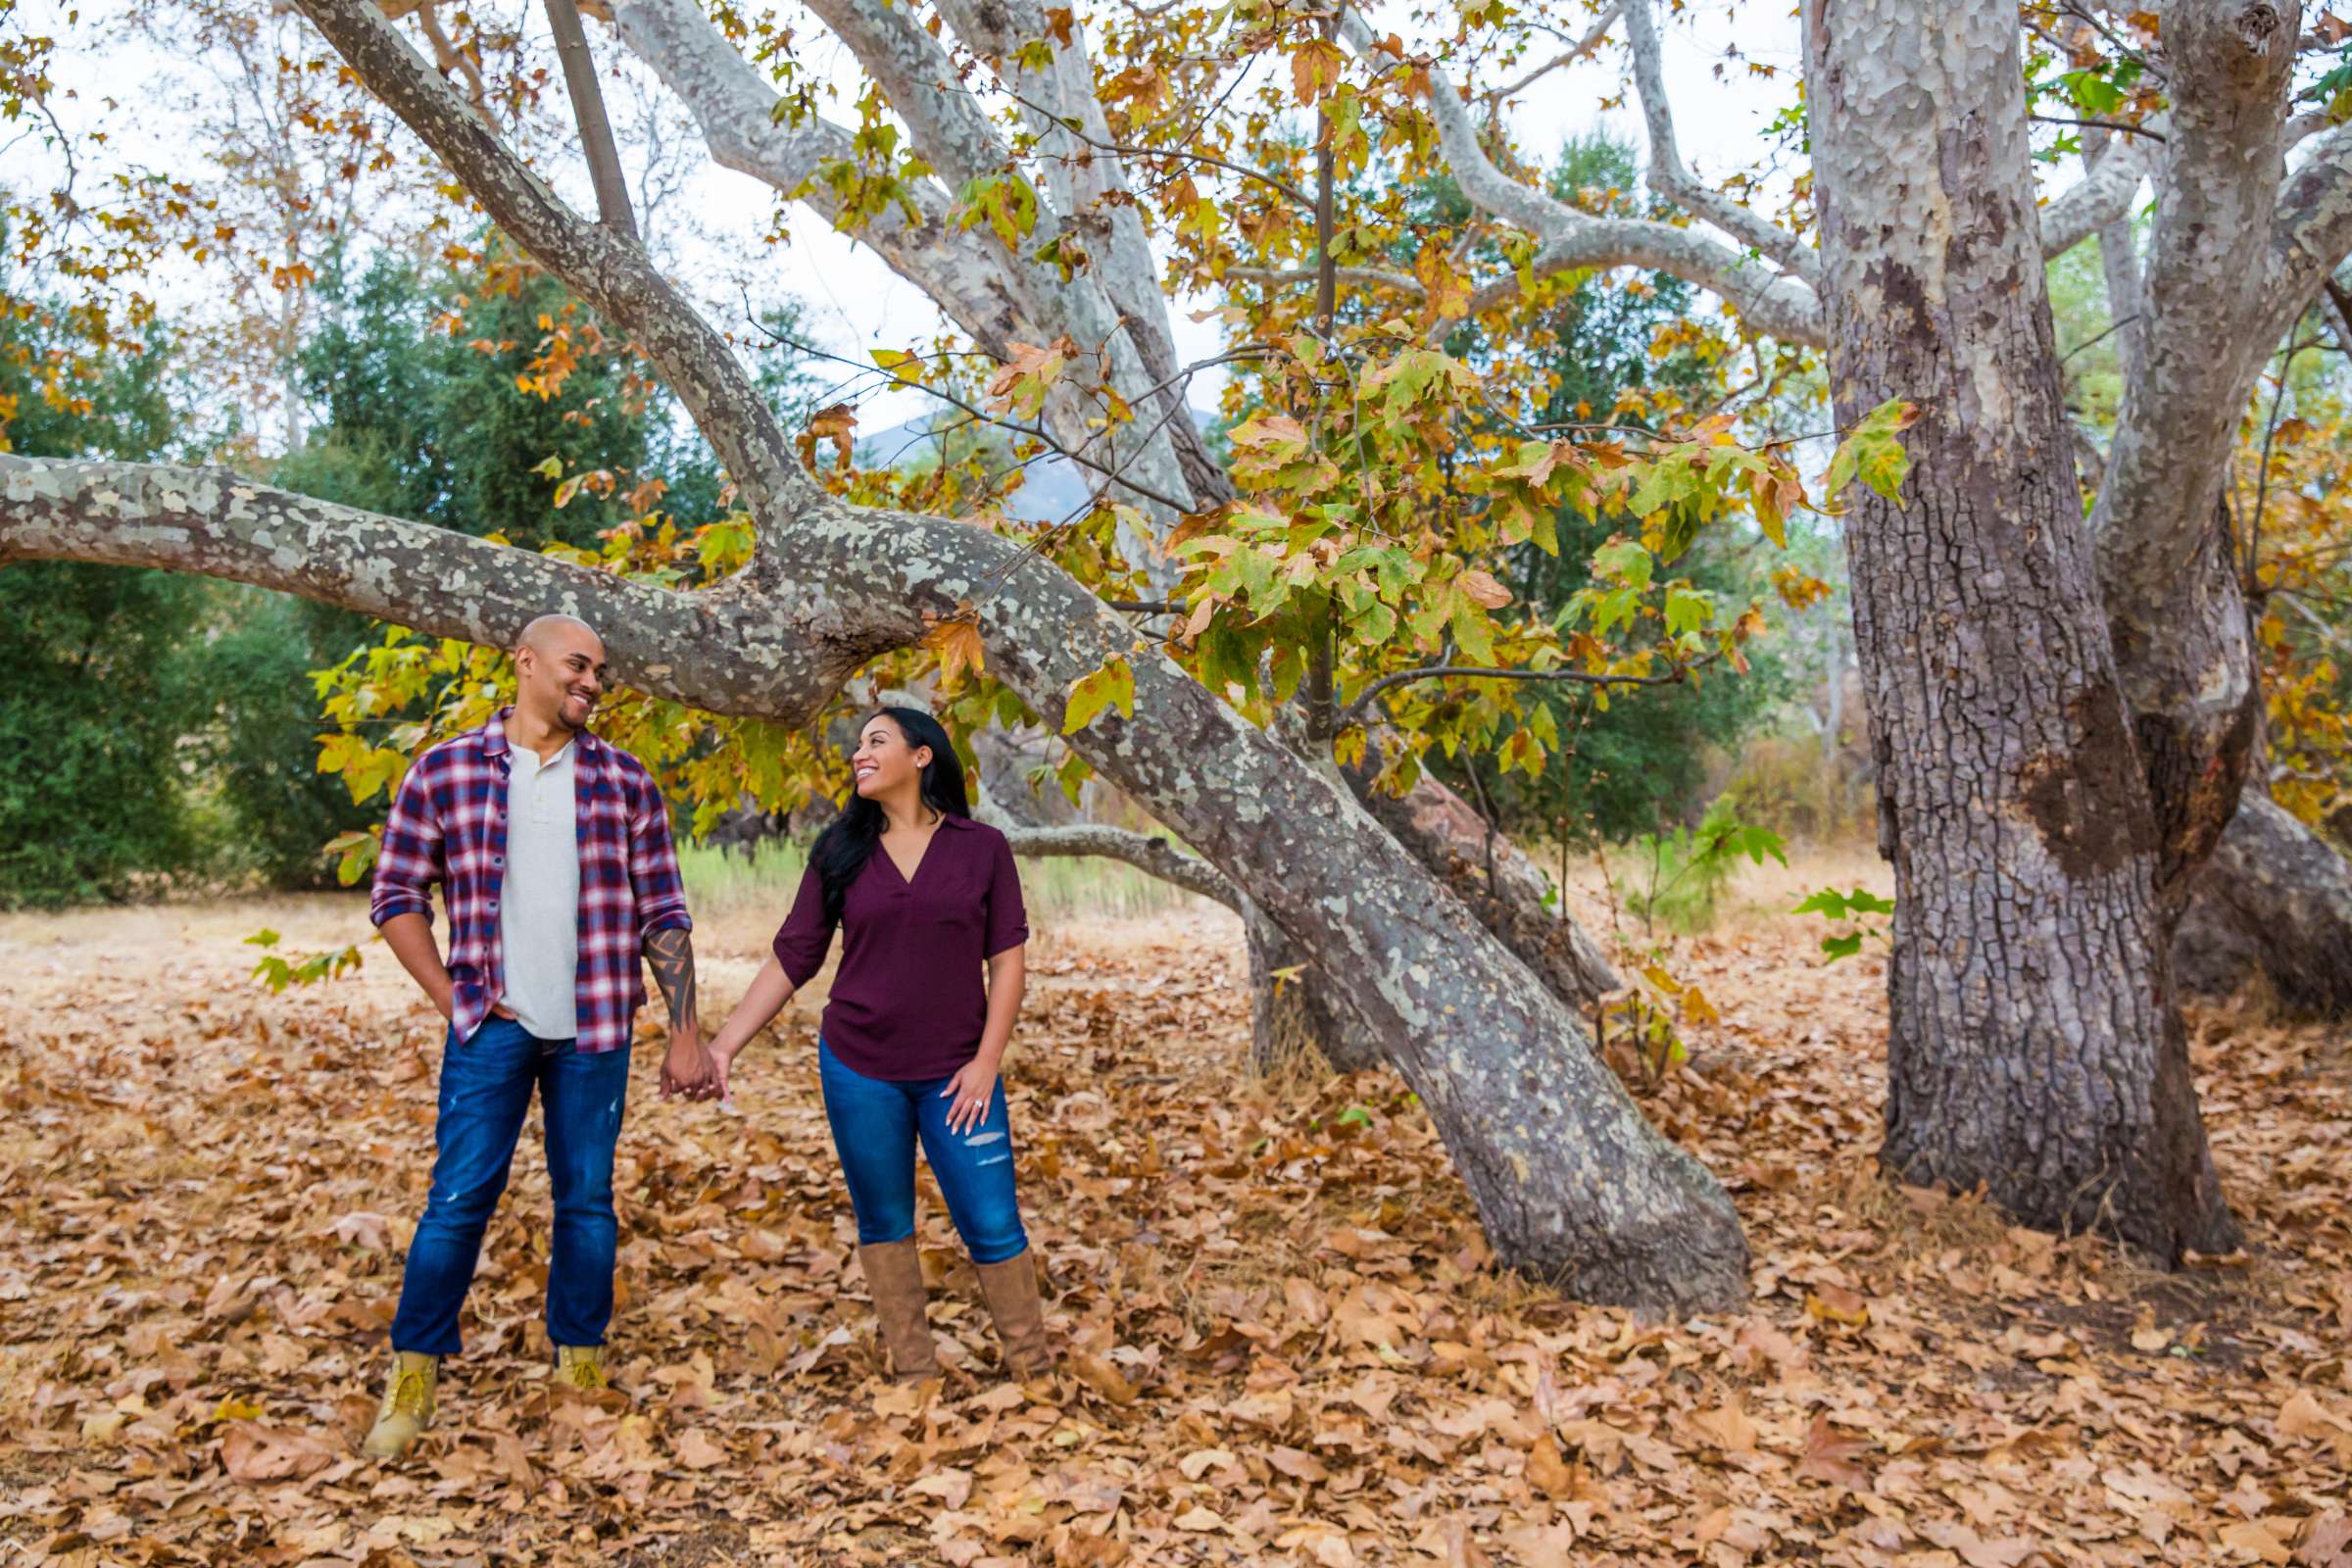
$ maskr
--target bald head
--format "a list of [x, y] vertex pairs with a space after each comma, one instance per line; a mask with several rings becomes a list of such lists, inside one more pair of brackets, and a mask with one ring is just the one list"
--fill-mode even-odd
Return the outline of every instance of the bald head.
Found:
[[585, 727], [603, 689], [608, 657], [602, 640], [587, 623], [566, 613], [548, 613], [535, 618], [522, 630], [514, 649], [517, 714], [550, 733], [568, 732]]
[[[517, 640], [515, 650], [518, 654], [523, 648], [537, 649], [544, 657], [561, 643], [583, 638], [595, 646], [601, 662], [603, 651], [602, 640], [589, 624], [575, 616], [558, 612], [539, 615], [524, 627]], [[564, 638], [558, 634], [570, 634]]]

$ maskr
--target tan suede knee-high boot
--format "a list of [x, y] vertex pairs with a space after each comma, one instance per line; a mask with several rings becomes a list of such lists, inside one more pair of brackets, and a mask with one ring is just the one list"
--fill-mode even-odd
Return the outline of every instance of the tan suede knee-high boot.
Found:
[[1010, 1376], [1023, 1381], [1044, 1376], [1054, 1369], [1047, 1339], [1034, 1251], [1026, 1250], [1012, 1258], [991, 1264], [975, 1264], [983, 1294], [994, 1319], [1003, 1350], [1004, 1367]]
[[940, 1369], [925, 1314], [926, 1295], [915, 1242], [911, 1240], [858, 1247], [858, 1254], [877, 1312], [881, 1334], [893, 1365], [893, 1376], [900, 1381], [913, 1381], [938, 1376]]

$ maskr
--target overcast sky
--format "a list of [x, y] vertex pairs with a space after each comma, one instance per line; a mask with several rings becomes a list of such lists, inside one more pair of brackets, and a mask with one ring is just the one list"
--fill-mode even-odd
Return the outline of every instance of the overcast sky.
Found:
[[[870, 348], [911, 348], [933, 337], [943, 323], [926, 297], [805, 208], [792, 210], [790, 245], [775, 251], [763, 245], [776, 206], [766, 187], [704, 160], [678, 197], [692, 223], [676, 227], [675, 264], [680, 282], [729, 327], [741, 327], [746, 281], [757, 303], [789, 293], [805, 303], [808, 329], [826, 349], [864, 362]], [[1683, 154], [1703, 179], [1760, 166], [1773, 155], [1764, 128], [1793, 97], [1799, 49], [1794, 19], [1769, 3], [1729, 6], [1722, 0], [1702, 0], [1669, 24], [1665, 65]], [[28, 31], [54, 33], [67, 47], [54, 74], [60, 84], [80, 88], [82, 102], [59, 106], [68, 124], [86, 127], [99, 122], [98, 93], [135, 93], [136, 114], [105, 117], [119, 156], [168, 168], [188, 157], [191, 129], [168, 108], [167, 81], [201, 82], [185, 64], [126, 36], [88, 8], [72, 24], [56, 0], [26, 0], [18, 13]], [[1555, 73], [1517, 110], [1513, 122], [1522, 146], [1542, 150], [1597, 127], [1640, 147], [1643, 141], [1640, 114], [1625, 89], [1623, 50], [1612, 45], [1597, 60]], [[816, 24], [800, 28], [805, 64], [833, 82], [846, 105], [860, 79], [855, 59]], [[6, 178], [25, 196], [54, 176], [56, 164], [32, 139], [21, 137], [0, 153]], [[1180, 352], [1188, 359], [1212, 358], [1222, 347], [1217, 324], [1189, 318], [1208, 301], [1179, 300], [1172, 315]], [[886, 392], [863, 403], [859, 424], [872, 431], [929, 410], [920, 393]], [[594, 211], [583, 170], [560, 168], [544, 172], [583, 211]], [[609, 71], [617, 66], [618, 46], [608, 29], [591, 27], [591, 43]], [[183, 274], [163, 280], [163, 295], [190, 299], [208, 280]], [[1219, 387], [1209, 373], [1194, 382], [1194, 402], [1213, 406]], [[1375, 13], [1376, 24], [1415, 39], [1402, 16], [1393, 22]], [[1775, 80], [1752, 76], [1749, 61], [1779, 68]], [[1601, 103], [1624, 94], [1628, 102], [1604, 111]], [[543, 26], [535, 6], [520, 13]]]

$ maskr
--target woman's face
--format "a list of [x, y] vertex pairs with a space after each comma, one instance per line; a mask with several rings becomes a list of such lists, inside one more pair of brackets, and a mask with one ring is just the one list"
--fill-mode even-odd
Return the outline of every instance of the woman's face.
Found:
[[905, 788], [915, 787], [923, 767], [933, 759], [929, 747], [910, 747], [900, 725], [887, 715], [877, 715], [866, 722], [851, 759], [857, 794], [867, 799], [883, 799]]

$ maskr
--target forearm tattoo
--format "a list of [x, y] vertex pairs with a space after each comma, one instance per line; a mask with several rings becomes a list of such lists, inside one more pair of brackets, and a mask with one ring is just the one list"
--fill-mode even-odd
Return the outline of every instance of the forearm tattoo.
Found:
[[645, 954], [660, 988], [669, 1004], [669, 1017], [672, 1028], [681, 1027], [696, 1020], [697, 982], [689, 931], [673, 927], [657, 932], [645, 942]]

